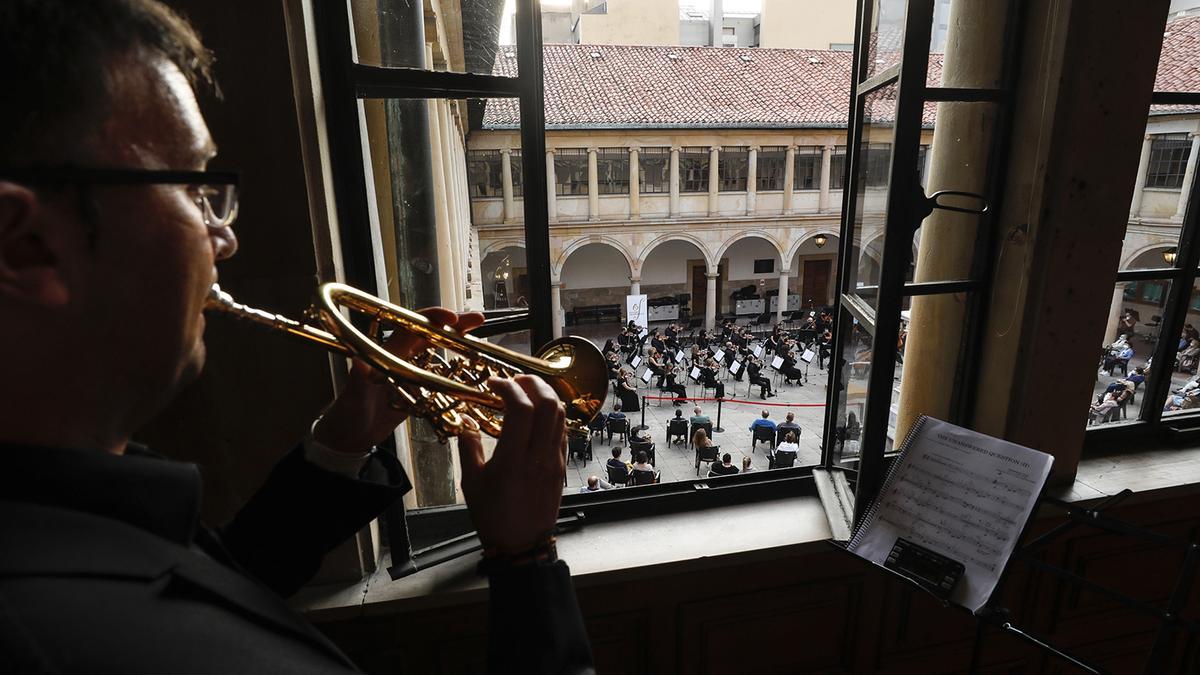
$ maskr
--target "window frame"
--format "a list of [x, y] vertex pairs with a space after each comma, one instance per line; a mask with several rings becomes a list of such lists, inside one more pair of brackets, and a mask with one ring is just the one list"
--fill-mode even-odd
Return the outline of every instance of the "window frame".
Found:
[[[819, 145], [805, 145], [797, 147], [793, 159], [793, 191], [814, 191], [820, 189], [824, 147]], [[811, 179], [811, 188], [803, 183], [802, 174]], [[802, 164], [807, 164], [806, 170], [802, 173], [801, 168]]]
[[749, 158], [750, 150], [749, 146], [722, 146], [718, 152], [718, 193], [747, 193], [749, 182]]
[[[667, 146], [641, 147], [638, 152], [638, 170], [639, 194], [669, 194], [671, 187], [670, 163], [671, 159], [671, 148]], [[655, 163], [662, 161], [661, 184], [655, 184], [653, 189], [649, 189], [650, 182], [645, 178], [653, 173], [646, 170], [646, 158], [652, 158]]]
[[[679, 165], [678, 177], [679, 185], [678, 191], [681, 195], [708, 194], [711, 153], [709, 149], [702, 146], [685, 146], [680, 148], [678, 161]], [[703, 189], [688, 189], [688, 184], [700, 185]], [[685, 166], [685, 162], [690, 163], [695, 162], [696, 168]]]
[[[503, 197], [503, 157], [500, 149], [468, 149], [467, 155], [468, 188], [471, 200], [482, 199], [494, 199]], [[480, 184], [475, 180], [477, 173], [475, 167], [481, 165], [486, 167], [487, 180], [485, 186], [490, 194], [477, 194]], [[491, 168], [494, 160], [494, 174]], [[491, 185], [493, 177], [495, 182]]]
[[[597, 177], [597, 190], [599, 196], [612, 195], [628, 195], [630, 191], [629, 177], [630, 167], [630, 152], [628, 148], [616, 147], [601, 147], [596, 149]], [[615, 165], [618, 170], [614, 173], [610, 170]], [[618, 169], [623, 165], [623, 171]], [[606, 166], [610, 171], [605, 171]]]
[[[555, 180], [556, 197], [587, 197], [589, 193], [589, 152], [587, 148], [567, 147], [565, 148], [556, 148], [554, 152]], [[582, 173], [582, 179], [577, 175], [581, 165]], [[575, 163], [582, 163], [576, 167]]]
[[[784, 192], [786, 177], [786, 158], [787, 146], [781, 145], [777, 146], [761, 146], [757, 153], [756, 182], [756, 192]], [[773, 165], [777, 165], [777, 171], [764, 170]], [[777, 187], [771, 184], [777, 182]]]
[[1190, 156], [1192, 143], [1187, 132], [1153, 134], [1145, 181], [1138, 189], [1152, 189], [1178, 191], [1182, 189], [1187, 164]]

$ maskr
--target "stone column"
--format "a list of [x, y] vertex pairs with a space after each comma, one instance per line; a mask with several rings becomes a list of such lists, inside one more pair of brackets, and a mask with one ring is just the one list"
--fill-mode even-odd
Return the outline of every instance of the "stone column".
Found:
[[556, 195], [555, 152], [553, 149], [547, 149], [546, 154], [547, 197], [548, 207], [548, 217], [550, 222], [554, 222], [558, 219]]
[[795, 156], [797, 147], [793, 145], [789, 145], [786, 150], [785, 157], [785, 173], [783, 191], [783, 199], [782, 212], [785, 214], [791, 213], [793, 209], [793, 197], [795, 177]]
[[750, 146], [748, 156], [747, 194], [746, 199], [746, 211], [747, 215], [753, 215], [756, 211], [757, 169], [757, 165], [759, 146]]
[[1135, 188], [1130, 209], [1130, 218], [1138, 217], [1140, 213], [1148, 170], [1149, 159], [1151, 151], [1153, 136], [1150, 134], [1145, 134], [1138, 166]]
[[[930, 153], [936, 153], [927, 182], [929, 192], [948, 187], [978, 193], [985, 193], [987, 173], [985, 169], [997, 119], [995, 107], [940, 103]], [[979, 3], [966, 0], [952, 0], [951, 13], [954, 18], [955, 37], [948, 42], [944, 63], [942, 87], [957, 87], [992, 81], [999, 76], [1003, 60], [1002, 41], [985, 39], [1005, 27], [1009, 1]], [[966, 306], [965, 293], [913, 297], [904, 360], [905, 373], [952, 372], [959, 359]], [[977, 216], [937, 210], [922, 225], [914, 281], [919, 282], [968, 278], [975, 245]], [[903, 438], [921, 413], [947, 420], [951, 412], [953, 388], [943, 377], [905, 377], [900, 385], [896, 438]]]
[[718, 214], [719, 210], [719, 146], [710, 146], [710, 160], [708, 190], [708, 216], [714, 216]]
[[510, 224], [515, 218], [514, 197], [510, 149], [501, 149], [501, 156], [502, 183], [503, 205], [503, 221]]
[[629, 295], [641, 295], [640, 282], [640, 277], [630, 277], [630, 288]]
[[777, 324], [782, 324], [788, 298], [789, 273], [786, 267], [779, 271], [778, 287], [779, 287], [777, 300], [776, 321]]
[[822, 149], [821, 172], [819, 178], [819, 193], [818, 212], [825, 213], [829, 211], [831, 176], [831, 163], [832, 153], [835, 148], [833, 145], [825, 145]]
[[679, 184], [680, 180], [679, 163], [679, 157], [680, 147], [673, 146], [670, 153], [669, 174], [669, 213], [670, 217], [677, 217], [679, 214]]
[[635, 147], [630, 148], [629, 163], [629, 212], [631, 220], [640, 218], [640, 197], [639, 174], [640, 169], [639, 162], [639, 149]]
[[1198, 155], [1200, 155], [1200, 133], [1192, 132], [1190, 136], [1192, 142], [1189, 156], [1186, 167], [1175, 217], [1176, 220], [1182, 220], [1186, 212], [1191, 189], [1198, 162]]
[[552, 334], [555, 339], [563, 337], [563, 314], [561, 300], [561, 283], [552, 283], [550, 287], [551, 293], [552, 325]]
[[717, 282], [718, 274], [714, 273], [706, 273], [706, 296], [705, 319], [705, 326], [707, 330], [713, 330], [715, 326], [715, 322], [717, 305]]
[[598, 170], [597, 165], [597, 149], [594, 147], [588, 147], [588, 198], [589, 220], [597, 220], [599, 216]]
[[1117, 284], [1113, 296], [1103, 344], [1105, 345], [1110, 344], [1115, 340], [1124, 300], [1124, 288], [1125, 284]]

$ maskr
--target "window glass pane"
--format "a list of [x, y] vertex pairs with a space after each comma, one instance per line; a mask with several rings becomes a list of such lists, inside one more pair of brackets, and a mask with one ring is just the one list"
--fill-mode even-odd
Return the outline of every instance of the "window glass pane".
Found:
[[523, 197], [523, 178], [522, 155], [520, 148], [510, 151], [511, 178], [512, 182], [512, 189], [514, 197]]
[[883, 255], [887, 193], [886, 181], [873, 180], [879, 165], [890, 163], [890, 152], [894, 132], [896, 85], [892, 83], [870, 94], [864, 100], [862, 150], [857, 162], [858, 188], [854, 204], [852, 254], [852, 265], [847, 271], [847, 291], [863, 296], [874, 307]]
[[831, 156], [830, 177], [830, 188], [837, 190], [844, 189], [846, 165], [846, 157], [847, 149], [845, 145], [836, 145]]
[[598, 191], [600, 195], [613, 194], [629, 194], [629, 151], [625, 148], [599, 148], [597, 152], [597, 165]]
[[[913, 164], [918, 176], [923, 178], [924, 195], [931, 196], [940, 191], [958, 191], [988, 197], [989, 172], [993, 135], [1000, 107], [993, 103], [946, 102], [938, 104], [935, 110], [926, 110], [926, 123], [934, 127], [922, 131], [922, 141], [929, 144], [923, 153], [919, 147]], [[983, 216], [936, 208], [921, 224], [914, 236], [912, 269], [909, 280], [920, 282], [950, 281], [971, 278], [980, 223]], [[944, 195], [938, 199], [940, 204], [956, 208], [981, 209], [985, 201], [977, 198]]]
[[[408, 0], [350, 0], [356, 61], [364, 65], [516, 76], [518, 69], [512, 25], [501, 20], [506, 0], [463, 0], [459, 2], [425, 3]], [[432, 57], [425, 52], [428, 46], [432, 51]], [[436, 31], [446, 31], [440, 37]]]
[[651, 194], [668, 193], [670, 189], [670, 147], [650, 147], [639, 149], [639, 168], [638, 175], [640, 194]]
[[[820, 188], [820, 176], [822, 161], [823, 148], [819, 146], [799, 146], [795, 153], [794, 181], [793, 190], [815, 190]], [[841, 152], [844, 158], [844, 145]]]
[[786, 148], [782, 146], [763, 146], [757, 153], [756, 191], [760, 192], [777, 191], [783, 190], [785, 174]]
[[872, 23], [868, 37], [865, 80], [899, 63], [901, 59], [903, 46], [905, 13], [908, 5], [907, 0], [874, 0], [872, 14]]
[[842, 342], [843, 348], [841, 358], [844, 365], [841, 377], [843, 389], [835, 393], [835, 404], [837, 408], [835, 437], [832, 446], [832, 458], [834, 463], [845, 464], [858, 461], [872, 356], [872, 335], [848, 312], [842, 309], [841, 323], [844, 333]]
[[[522, 228], [505, 225], [506, 220], [519, 219], [522, 199], [504, 199], [506, 175], [510, 181], [520, 174], [519, 163], [513, 166], [515, 136], [483, 139], [460, 133], [491, 101], [440, 99], [368, 99], [363, 101], [364, 136], [369, 153], [369, 180], [374, 192], [372, 241], [379, 248], [373, 252], [378, 263], [379, 289], [367, 289], [398, 305], [415, 308], [438, 304], [457, 309], [484, 311], [490, 318], [510, 311], [529, 311], [529, 279]], [[399, 431], [410, 477], [420, 488], [420, 508], [462, 503], [454, 444], [442, 445], [424, 420], [410, 420]], [[517, 351], [529, 352], [528, 333], [489, 338]], [[492, 441], [485, 438], [485, 452], [490, 452]]]
[[747, 188], [748, 166], [748, 147], [740, 146], [726, 146], [719, 151], [719, 192], [744, 192]]
[[1185, 414], [1200, 408], [1200, 379], [1197, 375], [1200, 371], [1200, 284], [1197, 284], [1188, 300], [1184, 330], [1180, 336], [1164, 336], [1163, 339], [1171, 339], [1177, 348], [1176, 355], [1170, 371], [1171, 385], [1163, 410], [1164, 417]]
[[[1103, 347], [1100, 354], [1096, 381], [1093, 388], [1087, 420], [1088, 426], [1109, 424], [1125, 420], [1136, 420], [1142, 408], [1154, 350], [1159, 339], [1164, 303], [1171, 284], [1169, 280], [1118, 283], [1115, 287]], [[1187, 377], [1181, 374], [1176, 380]]]
[[588, 192], [588, 151], [584, 148], [559, 148], [555, 150], [554, 165], [556, 192], [557, 196], [586, 196]]
[[683, 147], [679, 153], [679, 163], [680, 193], [708, 192], [710, 152], [708, 148], [700, 147]]
[[1178, 189], [1182, 187], [1185, 170], [1191, 151], [1192, 143], [1188, 133], [1177, 133], [1175, 134], [1159, 134], [1152, 137], [1145, 187], [1152, 188]]

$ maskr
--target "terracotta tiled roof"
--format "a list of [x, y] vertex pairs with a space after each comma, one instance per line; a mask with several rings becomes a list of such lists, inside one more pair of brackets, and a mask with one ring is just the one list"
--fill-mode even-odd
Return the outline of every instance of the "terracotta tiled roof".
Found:
[[[1189, 16], [1167, 23], [1155, 86], [1155, 91], [1200, 92], [1200, 16]], [[1182, 112], [1192, 112], [1200, 110], [1200, 106], [1174, 106], [1153, 106], [1150, 114], [1178, 114]]]
[[[786, 49], [587, 45], [555, 45], [544, 45], [546, 127], [550, 129], [711, 128], [846, 128], [852, 54], [844, 51]], [[1155, 90], [1200, 91], [1200, 17], [1187, 17], [1168, 24]], [[519, 117], [515, 99], [492, 99], [487, 104], [482, 126], [491, 129], [518, 128]], [[497, 75], [516, 75], [516, 54], [500, 52], [495, 69]], [[942, 54], [930, 54], [929, 83], [935, 86], [941, 79]], [[1177, 113], [1195, 107], [1155, 106], [1154, 114]], [[932, 126], [937, 105], [926, 104], [923, 122]], [[876, 120], [887, 116], [882, 106], [876, 107]]]

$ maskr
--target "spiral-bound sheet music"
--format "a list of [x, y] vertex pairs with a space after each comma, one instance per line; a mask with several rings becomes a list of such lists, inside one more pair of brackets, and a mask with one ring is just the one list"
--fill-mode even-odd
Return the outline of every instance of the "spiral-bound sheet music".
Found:
[[963, 564], [966, 569], [948, 600], [976, 612], [986, 604], [1012, 554], [1046, 480], [1053, 460], [1050, 455], [928, 417], [921, 417], [907, 437], [876, 500], [847, 546], [848, 550], [882, 566], [900, 537]]

